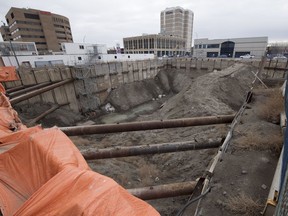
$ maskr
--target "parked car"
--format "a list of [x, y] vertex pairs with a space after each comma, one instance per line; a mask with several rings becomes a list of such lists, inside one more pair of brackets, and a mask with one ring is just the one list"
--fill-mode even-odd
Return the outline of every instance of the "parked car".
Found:
[[284, 55], [281, 55], [273, 57], [273, 60], [286, 60], [287, 59]]
[[251, 59], [255, 57], [254, 55], [246, 54], [245, 55], [241, 55], [240, 58], [243, 59]]

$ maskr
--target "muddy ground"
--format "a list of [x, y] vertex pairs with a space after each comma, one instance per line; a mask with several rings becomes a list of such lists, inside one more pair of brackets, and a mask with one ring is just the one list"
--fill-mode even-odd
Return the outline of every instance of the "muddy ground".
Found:
[[[120, 86], [112, 91], [107, 101], [116, 108], [116, 112], [102, 116], [74, 114], [61, 109], [41, 120], [44, 127], [73, 125], [87, 123], [108, 123], [128, 121], [139, 121], [161, 119], [168, 119], [200, 116], [223, 115], [235, 113], [241, 106], [254, 78], [250, 70], [256, 71], [251, 66], [236, 64], [225, 70], [212, 72], [194, 71], [186, 72], [174, 69], [159, 72], [156, 78], [131, 84]], [[257, 86], [253, 99], [246, 110], [240, 123], [236, 128], [231, 144], [223, 160], [217, 167], [211, 183], [212, 189], [201, 203], [199, 215], [251, 215], [249, 210], [235, 212], [235, 207], [229, 202], [234, 196], [244, 195], [256, 201], [260, 210], [263, 206], [267, 197], [279, 154], [282, 137], [278, 120], [264, 119], [265, 113], [260, 115], [264, 103], [270, 96], [271, 89], [263, 90], [261, 86]], [[165, 154], [87, 161], [91, 168], [95, 171], [111, 177], [125, 188], [132, 188], [177, 182], [194, 181], [199, 177], [203, 176], [211, 161], [219, 149], [207, 149], [195, 151], [179, 152]], [[212, 140], [226, 136], [230, 125], [215, 125], [161, 130], [143, 131], [75, 137], [70, 137], [82, 152], [95, 150], [108, 147], [141, 145], [194, 140], [199, 141]], [[189, 196], [178, 197], [147, 201], [163, 215], [176, 215], [180, 208], [186, 203]], [[17, 106], [16, 109], [25, 123], [52, 105]], [[96, 113], [104, 114], [103, 109]], [[260, 214], [258, 210], [255, 215]]]

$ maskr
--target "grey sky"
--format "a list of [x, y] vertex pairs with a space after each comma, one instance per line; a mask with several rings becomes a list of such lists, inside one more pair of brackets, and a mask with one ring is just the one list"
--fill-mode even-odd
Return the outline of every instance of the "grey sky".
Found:
[[245, 37], [268, 36], [269, 42], [274, 41], [288, 41], [288, 0], [120, 0], [108, 0], [104, 1], [94, 0], [50, 0], [46, 1], [36, 0], [0, 0], [0, 19], [4, 21], [6, 14], [11, 7], [28, 8], [38, 9], [66, 16], [70, 21], [74, 42], [80, 42], [105, 44], [109, 47], [115, 46], [117, 42], [122, 45], [123, 41], [123, 37], [137, 36], [143, 33], [160, 33], [160, 12], [168, 7], [180, 6], [186, 9], [191, 9], [194, 13], [194, 20], [193, 39], [198, 38], [207, 38], [211, 39], [226, 38]]

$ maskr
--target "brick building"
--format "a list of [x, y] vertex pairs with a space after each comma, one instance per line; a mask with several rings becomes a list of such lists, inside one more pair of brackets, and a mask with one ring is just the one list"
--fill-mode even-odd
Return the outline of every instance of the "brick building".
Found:
[[50, 52], [57, 52], [61, 51], [61, 42], [73, 42], [73, 39], [70, 24], [68, 18], [60, 15], [49, 12], [32, 9], [18, 8], [12, 7], [5, 16], [8, 27], [3, 25], [0, 29], [3, 40], [5, 41], [9, 40], [27, 42], [35, 42], [37, 49], [39, 53], [44, 54]]

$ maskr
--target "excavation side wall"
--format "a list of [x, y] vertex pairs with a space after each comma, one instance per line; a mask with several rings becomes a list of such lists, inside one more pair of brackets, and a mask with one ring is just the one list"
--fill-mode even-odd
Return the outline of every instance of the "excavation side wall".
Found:
[[[53, 90], [46, 92], [20, 103], [20, 105], [29, 103], [32, 104], [36, 102], [62, 104], [69, 103], [69, 109], [76, 112], [80, 111], [85, 112], [97, 109], [104, 104], [107, 97], [110, 91], [122, 84], [127, 83], [137, 82], [142, 80], [154, 78], [160, 70], [174, 68], [191, 73], [196, 70], [211, 71], [224, 69], [234, 64], [237, 60], [229, 59], [205, 59], [183, 58], [175, 58], [171, 59], [155, 59], [139, 61], [110, 62], [100, 63], [78, 67], [59, 67], [36, 69], [26, 68], [22, 68], [18, 71], [21, 81], [7, 82], [4, 84], [7, 89], [22, 85], [27, 86], [39, 84], [45, 82], [55, 82], [73, 78], [74, 82], [59, 87]], [[287, 61], [276, 61], [268, 60], [265, 64], [261, 76], [265, 78], [284, 78], [288, 63]], [[255, 73], [260, 64], [260, 60], [254, 60], [240, 61], [255, 66]]]

